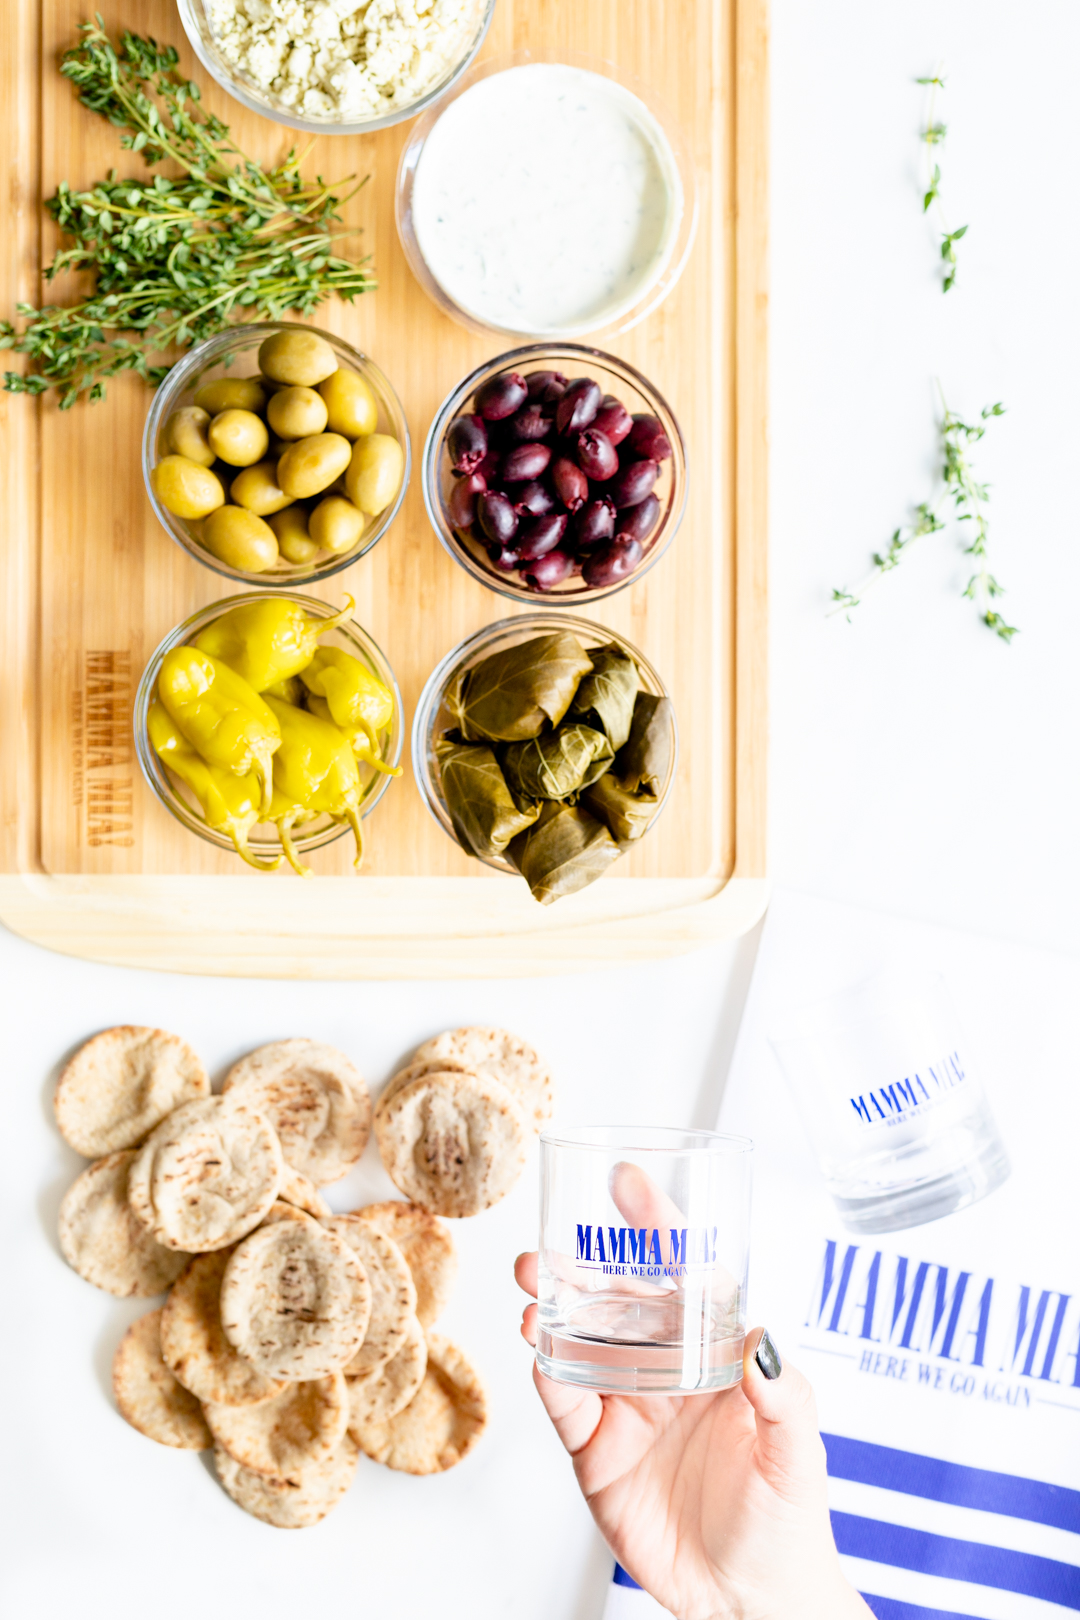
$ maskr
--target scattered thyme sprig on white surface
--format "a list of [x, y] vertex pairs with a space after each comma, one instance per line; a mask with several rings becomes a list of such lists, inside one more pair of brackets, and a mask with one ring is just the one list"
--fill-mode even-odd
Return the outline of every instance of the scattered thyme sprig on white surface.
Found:
[[928, 101], [925, 124], [921, 132], [921, 138], [924, 144], [926, 172], [923, 205], [925, 215], [933, 206], [941, 228], [940, 254], [943, 266], [942, 290], [946, 293], [955, 285], [957, 269], [956, 243], [964, 237], [968, 229], [966, 224], [954, 230], [950, 230], [942, 202], [940, 190], [941, 172], [936, 153], [946, 139], [947, 126], [935, 117], [937, 92], [944, 89], [945, 79], [940, 72], [919, 78], [916, 83], [928, 87]]

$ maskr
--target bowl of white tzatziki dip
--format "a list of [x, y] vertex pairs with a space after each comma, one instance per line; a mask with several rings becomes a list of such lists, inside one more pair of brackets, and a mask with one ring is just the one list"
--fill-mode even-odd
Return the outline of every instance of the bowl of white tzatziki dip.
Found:
[[662, 121], [641, 90], [605, 63], [589, 64], [524, 55], [475, 68], [459, 82], [454, 94], [421, 120], [403, 153], [398, 178], [397, 217], [406, 256], [423, 287], [444, 310], [469, 328], [537, 338], [626, 330], [659, 304], [679, 277], [691, 244], [695, 221], [694, 179], [669, 120]]

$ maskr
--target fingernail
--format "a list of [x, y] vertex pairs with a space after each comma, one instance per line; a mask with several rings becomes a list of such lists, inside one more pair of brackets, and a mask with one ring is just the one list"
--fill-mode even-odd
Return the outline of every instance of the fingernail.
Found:
[[768, 1380], [773, 1381], [781, 1375], [783, 1365], [780, 1355], [769, 1335], [767, 1330], [763, 1330], [755, 1355], [755, 1360], [764, 1377]]

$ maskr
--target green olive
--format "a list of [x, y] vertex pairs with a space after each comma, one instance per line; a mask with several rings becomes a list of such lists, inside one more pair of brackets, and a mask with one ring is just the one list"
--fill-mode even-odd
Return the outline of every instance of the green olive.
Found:
[[321, 493], [346, 469], [350, 462], [352, 447], [344, 437], [330, 432], [301, 439], [290, 445], [278, 463], [278, 480], [280, 487], [294, 499], [301, 499]]
[[288, 385], [313, 387], [335, 371], [338, 363], [333, 348], [326, 340], [313, 331], [299, 327], [276, 333], [264, 340], [259, 349], [258, 360], [260, 369], [270, 380]]
[[262, 418], [247, 410], [230, 408], [213, 417], [208, 430], [209, 444], [217, 456], [232, 465], [244, 467], [253, 465], [265, 456], [269, 442], [267, 428]]
[[378, 409], [375, 398], [367, 382], [356, 372], [340, 366], [334, 373], [319, 384], [318, 391], [327, 405], [329, 429], [351, 439], [373, 433], [377, 427]]
[[206, 548], [218, 559], [235, 568], [249, 573], [261, 573], [274, 566], [279, 556], [278, 542], [273, 531], [261, 517], [240, 506], [226, 505], [211, 513], [203, 527], [203, 541]]
[[169, 512], [178, 517], [191, 520], [203, 518], [224, 504], [225, 492], [221, 482], [214, 472], [179, 453], [164, 456], [151, 471], [151, 482], [154, 492], [161, 503]]
[[170, 450], [205, 467], [211, 466], [215, 459], [215, 454], [208, 440], [207, 433], [210, 417], [207, 411], [197, 406], [190, 406], [179, 409], [170, 416], [166, 424], [165, 439]]
[[285, 494], [277, 484], [276, 463], [267, 459], [245, 468], [233, 480], [230, 487], [230, 497], [233, 502], [263, 517], [280, 511], [290, 504], [291, 497]]
[[281, 554], [290, 564], [301, 565], [310, 563], [318, 553], [320, 547], [309, 537], [307, 514], [303, 506], [296, 504], [288, 507], [270, 517], [269, 523], [277, 538]]
[[328, 495], [321, 500], [310, 515], [308, 522], [309, 535], [321, 547], [335, 553], [342, 553], [351, 549], [359, 541], [365, 525], [365, 517], [352, 502], [338, 495]]
[[395, 438], [384, 434], [369, 434], [356, 441], [346, 475], [346, 485], [349, 497], [361, 511], [373, 516], [382, 512], [395, 498], [401, 486], [404, 464], [403, 448]]
[[256, 412], [262, 411], [266, 403], [266, 394], [258, 377], [246, 378], [220, 378], [205, 384], [197, 390], [194, 396], [194, 405], [205, 409], [212, 417], [228, 409], [239, 409]]
[[328, 413], [326, 403], [315, 390], [305, 387], [285, 387], [274, 394], [268, 403], [267, 417], [271, 430], [281, 439], [294, 440], [322, 433], [327, 425]]

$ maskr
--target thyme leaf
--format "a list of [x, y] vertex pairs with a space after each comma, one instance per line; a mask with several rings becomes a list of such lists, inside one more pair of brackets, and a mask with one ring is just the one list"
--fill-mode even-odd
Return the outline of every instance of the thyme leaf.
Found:
[[934, 149], [943, 145], [947, 132], [947, 126], [935, 118], [935, 102], [939, 90], [944, 90], [946, 81], [941, 72], [917, 78], [917, 83], [928, 88], [928, 103], [921, 138], [924, 145], [926, 175], [923, 194], [922, 210], [925, 215], [934, 206], [941, 233], [939, 249], [943, 265], [942, 290], [947, 294], [955, 284], [957, 271], [957, 258], [954, 245], [967, 233], [968, 225], [950, 231], [943, 207], [940, 188], [941, 178], [940, 164], [934, 159]]

